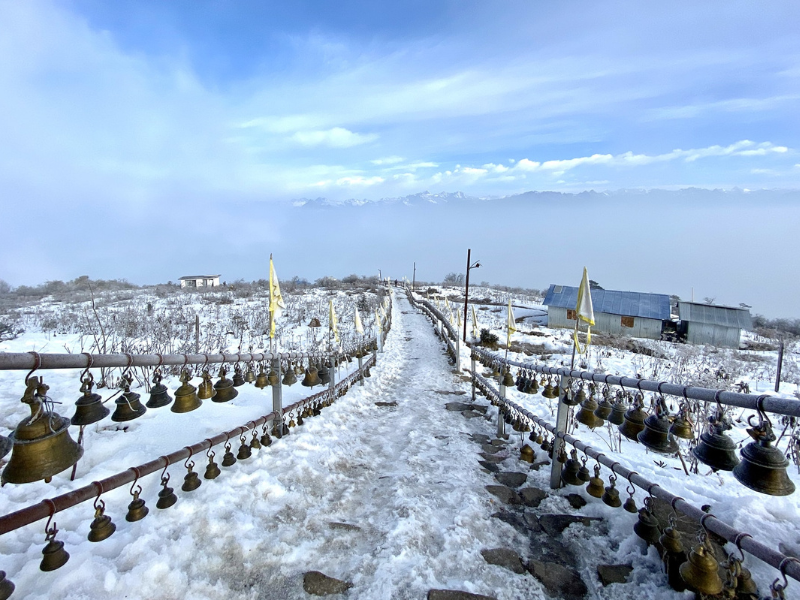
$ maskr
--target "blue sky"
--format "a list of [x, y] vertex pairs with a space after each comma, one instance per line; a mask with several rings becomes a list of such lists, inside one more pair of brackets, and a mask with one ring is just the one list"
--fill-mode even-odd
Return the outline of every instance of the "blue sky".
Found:
[[[0, 0], [0, 201], [7, 215], [34, 228], [40, 240], [21, 265], [19, 247], [33, 232], [24, 227], [5, 238], [0, 275], [15, 285], [95, 271], [107, 275], [112, 262], [87, 263], [64, 246], [87, 230], [106, 243], [144, 223], [167, 230], [184, 226], [201, 212], [225, 216], [231, 210], [258, 212], [280, 211], [274, 201], [319, 197], [379, 199], [430, 190], [496, 197], [533, 190], [579, 191], [636, 188], [800, 189], [800, 35], [800, 5], [796, 2], [394, 2], [62, 1]], [[242, 252], [267, 252], [282, 239], [279, 232], [260, 233]], [[141, 280], [143, 269], [127, 264], [117, 275]], [[143, 245], [153, 242], [138, 230]]]

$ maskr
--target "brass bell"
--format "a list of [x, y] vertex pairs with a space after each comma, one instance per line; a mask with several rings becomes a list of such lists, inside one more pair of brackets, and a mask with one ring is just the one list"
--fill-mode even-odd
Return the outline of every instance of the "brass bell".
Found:
[[599, 425], [604, 424], [601, 418], [598, 424], [598, 419], [595, 415], [595, 412], [598, 407], [597, 403], [594, 399], [594, 394], [592, 393], [581, 402], [581, 408], [578, 412], [575, 418], [577, 422], [581, 423], [592, 429]]
[[513, 384], [519, 392], [523, 392], [527, 384], [527, 377], [523, 375], [521, 371], [519, 371], [516, 380], [514, 380]]
[[272, 433], [271, 431], [273, 437], [280, 439], [284, 436], [284, 425], [282, 421], [274, 420], [273, 422]]
[[[190, 376], [189, 371], [185, 369], [181, 371], [180, 380], [183, 384], [175, 391], [175, 400], [171, 407], [171, 411], [177, 413], [183, 413], [192, 411], [200, 407], [202, 404], [198, 391], [193, 385], [189, 384]], [[204, 376], [208, 374], [206, 370]], [[201, 382], [201, 389], [203, 385]]]
[[642, 408], [641, 399], [640, 395], [632, 408], [625, 412], [623, 424], [619, 426], [619, 432], [626, 437], [636, 442], [638, 433], [643, 431], [645, 427], [644, 422], [648, 415]]
[[282, 385], [291, 386], [297, 382], [297, 377], [294, 370], [290, 365], [287, 369], [282, 381]]
[[251, 457], [252, 454], [250, 446], [247, 443], [244, 433], [241, 433], [240, 440], [241, 444], [236, 457], [240, 460], [243, 460]]
[[280, 383], [280, 376], [279, 371], [274, 368], [273, 367], [268, 375], [268, 380], [270, 386], [277, 387]]
[[506, 368], [502, 379], [501, 384], [506, 387], [512, 387], [514, 384], [514, 379], [511, 373], [510, 368]]
[[72, 425], [83, 426], [97, 422], [109, 415], [110, 409], [104, 406], [100, 395], [92, 392], [92, 388], [94, 384], [92, 375], [89, 372], [82, 382], [81, 391], [84, 395], [76, 401], [76, 413], [70, 420]]
[[13, 593], [15, 589], [15, 584], [8, 579], [7, 580], [5, 571], [0, 571], [0, 600], [7, 600]]
[[40, 563], [40, 570], [46, 572], [55, 570], [63, 566], [69, 559], [70, 555], [64, 548], [64, 541], [55, 541], [55, 537], [58, 531], [54, 522], [52, 528], [46, 530], [46, 539], [47, 543], [45, 547], [42, 551], [43, 557]]
[[293, 415], [290, 415], [290, 420], [288, 424], [289, 429], [290, 428], [294, 428], [296, 425]]
[[140, 403], [140, 394], [130, 391], [130, 384], [132, 383], [133, 377], [129, 374], [125, 374], [121, 377], [120, 386], [123, 391], [120, 397], [115, 400], [116, 407], [114, 412], [111, 417], [112, 421], [119, 422], [124, 422], [135, 419], [143, 415], [146, 412], [147, 408]]
[[364, 370], [363, 376], [366, 378], [370, 378], [371, 376], [371, 375], [369, 367], [368, 365]]
[[606, 385], [602, 392], [602, 400], [598, 405], [594, 412], [596, 419], [600, 420], [597, 426], [601, 426], [611, 413], [613, 406], [609, 399], [611, 393]]
[[610, 485], [606, 486], [601, 498], [605, 505], [615, 508], [621, 507], [622, 503], [619, 497], [619, 491], [615, 488], [616, 476], [612, 474], [609, 478]]
[[272, 440], [267, 430], [266, 422], [262, 428], [262, 435], [260, 439], [260, 442], [263, 447], [268, 447], [272, 444]]
[[245, 380], [241, 368], [237, 363], [234, 368], [234, 375], [232, 381], [234, 387], [239, 387], [245, 384]]
[[591, 477], [590, 473], [586, 465], [587, 460], [585, 456], [582, 459], [582, 463], [577, 475], [577, 477], [580, 481], [581, 485], [590, 481]]
[[776, 439], [769, 420], [762, 412], [760, 424], [747, 429], [747, 433], [755, 440], [747, 444], [741, 451], [742, 461], [732, 469], [734, 477], [743, 485], [757, 492], [775, 496], [783, 496], [792, 494], [795, 490], [795, 485], [789, 478], [786, 471], [789, 462], [780, 450], [772, 446], [772, 442]]
[[576, 406], [583, 402], [586, 398], [586, 396], [582, 384], [576, 394], [569, 386], [564, 391], [564, 395], [562, 401], [565, 405], [570, 406]]
[[304, 423], [303, 418], [303, 414], [302, 412], [298, 415], [297, 424], [298, 426], [302, 426]]
[[185, 465], [188, 471], [184, 478], [184, 482], [181, 488], [183, 492], [190, 492], [199, 488], [202, 483], [197, 473], [192, 470], [195, 465], [194, 461], [188, 461]]
[[256, 380], [256, 375], [253, 369], [252, 364], [248, 364], [248, 366], [244, 376], [245, 381], [248, 383], [254, 383]]
[[204, 478], [207, 479], [214, 479], [220, 475], [221, 471], [218, 465], [214, 462], [215, 453], [209, 450], [207, 454], [209, 461], [205, 471]]
[[638, 520], [634, 527], [634, 531], [638, 537], [642, 539], [650, 545], [654, 545], [658, 542], [660, 535], [659, 524], [651, 509], [651, 501], [649, 497], [644, 499], [644, 507], [638, 511]]
[[227, 372], [223, 364], [219, 371], [219, 375], [220, 379], [214, 384], [215, 394], [211, 400], [215, 402], [227, 402], [233, 399], [238, 395], [238, 391], [235, 388], [232, 380], [226, 378]]
[[269, 385], [268, 379], [263, 363], [259, 367], [259, 372], [256, 378], [255, 388], [263, 389]]
[[601, 468], [599, 464], [594, 465], [594, 476], [590, 478], [589, 482], [586, 488], [587, 493], [596, 498], [601, 498], [605, 492], [605, 488], [604, 483], [599, 476]]
[[110, 517], [104, 514], [105, 505], [103, 501], [98, 499], [95, 504], [95, 515], [90, 527], [90, 532], [87, 539], [91, 542], [99, 542], [105, 540], [113, 534], [116, 529], [116, 525], [112, 521]]
[[128, 506], [128, 511], [125, 518], [127, 522], [134, 522], [143, 519], [149, 512], [149, 508], [145, 506], [145, 501], [139, 497], [142, 490], [139, 485], [136, 490], [132, 492], [133, 499]]
[[301, 384], [306, 387], [313, 387], [321, 383], [318, 376], [318, 372], [316, 368], [311, 364], [305, 371], [305, 376]]
[[330, 373], [327, 364], [323, 364], [318, 371], [318, 376], [321, 384], [326, 385], [330, 384]]
[[51, 402], [46, 395], [49, 388], [40, 377], [28, 377], [26, 392], [20, 401], [30, 406], [31, 415], [21, 421], [9, 437], [13, 444], [11, 456], [2, 473], [2, 483], [27, 483], [44, 479], [48, 484], [54, 475], [74, 465], [83, 456], [83, 448], [70, 437], [68, 430], [70, 422], [53, 411]]
[[735, 591], [737, 595], [737, 598], [745, 598], [749, 599], [758, 597], [758, 589], [756, 584], [753, 580], [750, 571], [741, 564], [741, 561], [735, 560], [737, 565], [735, 575], [736, 573], [736, 584]]
[[520, 460], [524, 461], [528, 463], [533, 463], [535, 454], [533, 449], [529, 445], [525, 444], [521, 447], [520, 456]]
[[167, 485], [171, 476], [167, 473], [161, 477], [161, 481], [163, 488], [158, 494], [158, 500], [155, 506], [160, 509], [165, 509], [174, 505], [178, 499], [172, 488]]
[[233, 454], [231, 450], [231, 444], [226, 442], [225, 449], [226, 451], [223, 457], [222, 466], [225, 467], [229, 467], [236, 463], [237, 461], [236, 457]]
[[577, 486], [583, 485], [583, 482], [578, 477], [578, 473], [580, 469], [580, 465], [577, 454], [577, 450], [572, 449], [569, 460], [567, 460], [561, 473], [561, 478], [564, 483], [568, 485]]
[[706, 548], [705, 536], [700, 545], [692, 549], [687, 562], [680, 566], [679, 573], [689, 589], [703, 595], [713, 596], [721, 593], [723, 589], [723, 583], [718, 573], [719, 566], [711, 551]]
[[556, 397], [556, 392], [555, 394], [554, 389], [549, 380], [548, 379], [547, 384], [546, 384], [542, 393], [542, 396], [546, 398], [551, 399]]
[[258, 431], [254, 428], [252, 431], [252, 436], [250, 446], [251, 450], [257, 450], [261, 448], [261, 444], [258, 438]]
[[675, 454], [678, 450], [678, 444], [669, 432], [670, 428], [669, 415], [668, 416], [666, 405], [662, 397], [656, 406], [656, 413], [648, 416], [644, 421], [644, 430], [637, 434], [638, 441], [654, 452], [665, 454]]
[[692, 449], [693, 455], [701, 462], [715, 470], [731, 471], [740, 462], [735, 453], [736, 445], [734, 441], [723, 432], [731, 428], [726, 419], [718, 415], [710, 418], [708, 430], [701, 435], [699, 444]]
[[692, 424], [688, 417], [688, 412], [686, 408], [682, 407], [677, 417], [673, 421], [668, 432], [677, 438], [692, 440], [694, 439], [694, 433]]
[[612, 424], [619, 426], [624, 423], [624, 418], [627, 408], [624, 398], [620, 392], [617, 396], [616, 400], [612, 407], [612, 410], [607, 420]]
[[157, 408], [165, 406], [171, 403], [172, 399], [169, 394], [166, 386], [161, 383], [162, 379], [160, 372], [156, 369], [152, 381], [155, 385], [151, 388], [150, 397], [146, 403], [146, 407], [151, 408]]
[[669, 526], [665, 528], [663, 533], [659, 539], [659, 543], [666, 552], [674, 554], [682, 553], [685, 551], [681, 541], [680, 535], [673, 522], [675, 517], [671, 517], [671, 521]]
[[686, 562], [687, 558], [679, 533], [675, 524], [675, 518], [673, 514], [670, 518], [670, 523], [659, 539], [659, 544], [663, 548], [662, 557], [667, 575], [669, 585], [675, 590], [680, 592], [686, 590], [686, 585], [680, 574], [680, 568], [682, 564]]
[[638, 513], [638, 508], [634, 499], [635, 488], [631, 484], [627, 490], [629, 496], [623, 504], [623, 509], [628, 512], [633, 514]]
[[[202, 381], [197, 389], [197, 396], [200, 400], [211, 399], [215, 395], [216, 391], [212, 382], [210, 372], [205, 368], [202, 373]], [[176, 391], [176, 396], [179, 394]], [[186, 382], [188, 384], [188, 377]]]

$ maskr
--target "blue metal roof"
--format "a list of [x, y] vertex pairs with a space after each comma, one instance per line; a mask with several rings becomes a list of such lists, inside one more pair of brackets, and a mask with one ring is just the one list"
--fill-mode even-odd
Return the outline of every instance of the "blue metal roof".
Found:
[[[662, 320], [670, 320], [670, 300], [668, 295], [596, 289], [592, 289], [591, 294], [594, 311], [625, 316], [630, 316]], [[544, 305], [572, 309], [576, 309], [578, 291], [578, 287], [550, 285], [543, 303]]]

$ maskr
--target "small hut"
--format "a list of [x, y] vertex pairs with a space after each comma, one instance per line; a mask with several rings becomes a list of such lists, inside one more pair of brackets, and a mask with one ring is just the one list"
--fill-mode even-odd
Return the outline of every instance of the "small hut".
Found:
[[179, 278], [181, 288], [217, 287], [220, 285], [219, 279], [221, 275], [203, 275], [199, 276], [183, 276]]
[[697, 344], [709, 344], [720, 347], [739, 348], [742, 330], [752, 330], [752, 319], [748, 309], [680, 301], [678, 307], [680, 321], [679, 332], [685, 336], [688, 343]]

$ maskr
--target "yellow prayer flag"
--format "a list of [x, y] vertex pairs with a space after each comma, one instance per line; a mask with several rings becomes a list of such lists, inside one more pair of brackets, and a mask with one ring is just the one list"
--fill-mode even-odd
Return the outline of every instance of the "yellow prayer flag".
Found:
[[363, 325], [357, 307], [354, 313], [354, 320], [355, 328], [356, 332], [363, 335], [364, 331]]
[[[573, 334], [576, 350], [580, 353], [584, 353], [588, 348], [591, 342], [591, 326], [595, 325], [591, 295], [587, 269], [584, 267], [582, 279], [578, 290], [578, 294], [576, 306], [576, 326]], [[582, 349], [578, 337], [578, 324], [581, 321], [588, 323], [586, 344]]]
[[337, 343], [339, 342], [338, 321], [334, 309], [332, 299], [329, 299], [329, 331], [332, 332]]
[[517, 331], [515, 326], [515, 322], [511, 303], [511, 299], [509, 298], [508, 308], [507, 329], [507, 347], [511, 348], [510, 347], [510, 340], [511, 334]]
[[478, 322], [474, 305], [470, 308], [472, 308], [472, 321], [473, 333], [473, 337], [477, 338], [479, 335], [479, 329]]
[[270, 337], [274, 339], [276, 322], [285, 306], [281, 293], [277, 276], [275, 270], [272, 255], [270, 255], [270, 265], [269, 280], [270, 296], [269, 311], [271, 315]]

